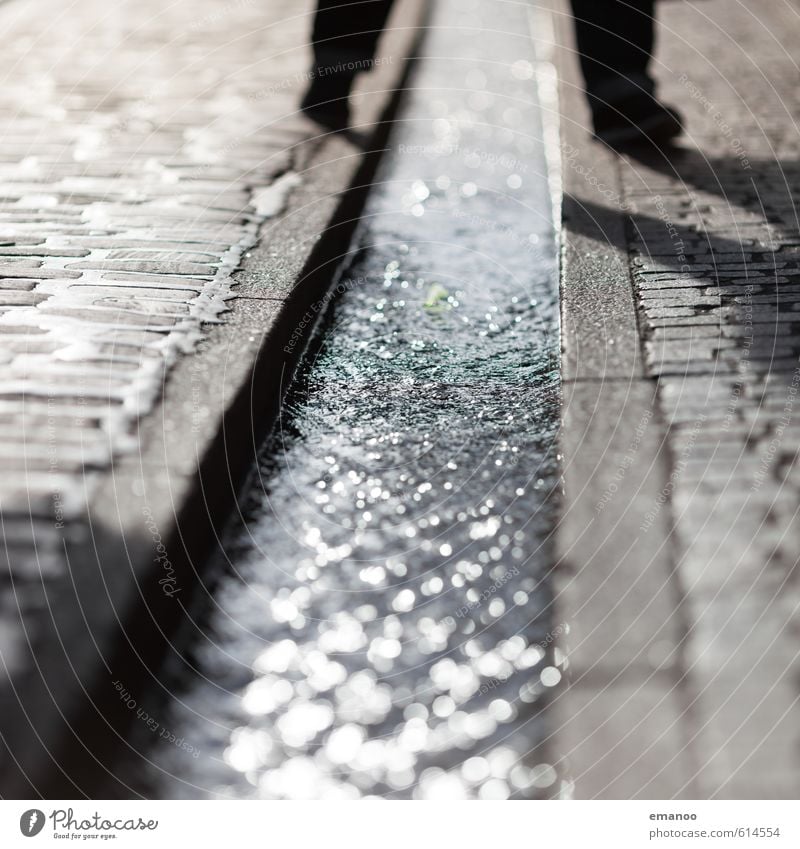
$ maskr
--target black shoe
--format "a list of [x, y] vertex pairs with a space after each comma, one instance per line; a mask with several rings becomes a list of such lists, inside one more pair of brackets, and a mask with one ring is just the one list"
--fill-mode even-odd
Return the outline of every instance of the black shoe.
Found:
[[606, 106], [596, 112], [594, 116], [595, 138], [616, 150], [624, 150], [628, 148], [648, 145], [660, 148], [665, 146], [682, 133], [684, 124], [678, 111], [647, 96], [633, 99], [619, 104]]
[[305, 114], [317, 123], [331, 130], [340, 131], [346, 129], [350, 122], [349, 96], [355, 75], [347, 74], [325, 74], [317, 72], [313, 77], [310, 85], [301, 103], [301, 108]]

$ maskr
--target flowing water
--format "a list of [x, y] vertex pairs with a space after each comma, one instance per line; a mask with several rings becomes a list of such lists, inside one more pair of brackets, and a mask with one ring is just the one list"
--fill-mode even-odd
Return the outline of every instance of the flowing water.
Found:
[[199, 643], [191, 650], [199, 673], [174, 692], [165, 724], [182, 743], [154, 745], [147, 777], [157, 797], [306, 798], [310, 797], [525, 798], [557, 795], [560, 779], [548, 738], [548, 705], [564, 669], [547, 577], [553, 561], [550, 539], [558, 487], [556, 440], [559, 412], [557, 251], [529, 24], [525, 4], [447, 1], [439, 5], [351, 255], [312, 353], [285, 406], [225, 547], [229, 556]]

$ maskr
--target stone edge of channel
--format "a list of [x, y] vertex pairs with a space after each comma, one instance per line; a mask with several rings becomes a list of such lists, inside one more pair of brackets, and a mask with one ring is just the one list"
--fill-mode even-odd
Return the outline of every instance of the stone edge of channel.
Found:
[[658, 405], [657, 382], [645, 373], [628, 257], [624, 207], [617, 156], [592, 141], [573, 40], [569, 6], [566, 0], [548, 0], [557, 48], [554, 52], [560, 105], [560, 152], [563, 186], [561, 294], [563, 405], [560, 446], [563, 459], [564, 494], [556, 537], [557, 563], [555, 582], [557, 620], [570, 626], [563, 643], [569, 662], [566, 681], [553, 706], [554, 747], [575, 799], [695, 798], [696, 759], [691, 744], [689, 697], [685, 691], [682, 649], [686, 629], [680, 613], [681, 596], [668, 511], [664, 510], [644, 532], [645, 516], [667, 484], [670, 468], [665, 429]]

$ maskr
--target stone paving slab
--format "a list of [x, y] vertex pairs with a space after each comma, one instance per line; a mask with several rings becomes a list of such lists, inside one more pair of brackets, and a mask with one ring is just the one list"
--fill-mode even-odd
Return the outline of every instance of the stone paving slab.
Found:
[[[800, 383], [796, 193], [798, 175], [796, 56], [800, 48], [797, 4], [659, 3], [660, 31], [655, 67], [664, 99], [685, 111], [689, 129], [679, 151], [669, 156], [610, 157], [590, 141], [570, 45], [566, 4], [552, 4], [562, 40], [562, 154], [575, 151], [565, 166], [565, 212], [578, 208], [584, 218], [565, 218], [564, 347], [569, 381], [564, 437], [566, 500], [561, 535], [563, 610], [576, 623], [569, 640], [575, 676], [562, 701], [565, 747], [579, 797], [797, 798], [800, 791], [798, 612], [798, 426], [795, 400]], [[632, 637], [644, 656], [673, 656], [674, 712], [670, 721], [602, 725], [602, 718], [620, 699], [639, 694], [646, 704], [660, 697], [644, 672], [632, 688], [604, 664], [605, 654], [591, 637], [606, 613], [620, 638]], [[648, 636], [635, 627], [647, 605], [622, 589], [650, 580], [654, 588], [668, 575], [676, 588], [671, 628]], [[603, 369], [608, 352], [634, 335], [639, 343], [644, 372]], [[603, 307], [605, 336], [582, 321], [605, 287], [609, 300]], [[656, 740], [674, 757], [646, 759]], [[603, 187], [583, 177], [597, 159]], [[580, 518], [591, 525], [595, 543], [582, 543]], [[594, 241], [594, 259], [569, 261]], [[654, 399], [633, 409], [628, 399], [649, 394]], [[631, 313], [620, 288], [633, 298], [635, 317]], [[608, 507], [591, 514], [608, 492]]]
[[[108, 710], [95, 694], [106, 673], [123, 662], [132, 676], [157, 677], [156, 665], [188, 609], [203, 557], [235, 497], [258, 440], [314, 324], [297, 320], [330, 281], [380, 139], [383, 114], [404, 71], [422, 9], [416, 0], [398, 3], [375, 73], [362, 80], [354, 99], [355, 135], [325, 135], [296, 111], [306, 80], [311, 3], [216, 3], [209, 0], [107, 4], [84, 0], [68, 9], [48, 0], [34, 8], [16, 1], [0, 6], [5, 48], [0, 64], [0, 343], [0, 425], [5, 437], [0, 455], [0, 506], [5, 541], [0, 596], [0, 712], [3, 743], [0, 796], [81, 795], [102, 772], [98, 756], [124, 737], [125, 714]], [[117, 792], [110, 780], [101, 796]]]

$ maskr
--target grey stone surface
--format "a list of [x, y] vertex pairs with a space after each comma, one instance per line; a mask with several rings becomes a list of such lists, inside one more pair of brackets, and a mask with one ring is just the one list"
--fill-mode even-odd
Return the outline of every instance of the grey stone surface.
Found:
[[[570, 742], [577, 796], [640, 795], [630, 777], [666, 796], [797, 798], [800, 792], [800, 724], [798, 722], [797, 580], [797, 412], [800, 355], [796, 279], [797, 230], [792, 190], [797, 178], [797, 136], [792, 130], [798, 102], [791, 57], [797, 51], [797, 9], [756, 3], [661, 4], [663, 22], [655, 67], [664, 97], [687, 113], [687, 135], [672, 153], [616, 158], [616, 180], [624, 245], [595, 249], [598, 262], [634, 297], [636, 320], [628, 319], [643, 347], [644, 374], [596, 390], [570, 365], [570, 351], [587, 351], [587, 362], [605, 361], [592, 321], [583, 324], [578, 295], [565, 299], [566, 364], [579, 376], [565, 413], [566, 507], [560, 542], [566, 611], [578, 640], [572, 639], [573, 695], [565, 694], [565, 721], [570, 723], [569, 739], [590, 738], [587, 749]], [[593, 644], [579, 640], [597, 619], [597, 608], [613, 611], [624, 623], [642, 612], [642, 599], [623, 591], [641, 582], [648, 561], [634, 563], [624, 554], [640, 543], [654, 544], [678, 591], [673, 609], [680, 640], [680, 698], [665, 733], [688, 766], [672, 759], [661, 766], [645, 760], [655, 728], [611, 726], [603, 736], [592, 731], [598, 715], [575, 716], [575, 703], [605, 703], [613, 674]], [[620, 433], [631, 430], [629, 398], [655, 396], [647, 439], [614, 496], [625, 509], [607, 509], [592, 523], [591, 540], [575, 518], [586, 514], [585, 497], [600, 486], [597, 470], [613, 466]], [[592, 264], [566, 266], [563, 288], [591, 289]], [[590, 165], [596, 156], [584, 132], [563, 121], [567, 137]], [[575, 89], [566, 70], [563, 111], [574, 115]], [[587, 234], [573, 232], [574, 221], [565, 220], [567, 255]], [[657, 515], [639, 524], [639, 532], [617, 514]], [[603, 576], [621, 571], [619, 588], [607, 587]], [[590, 593], [598, 583], [607, 593], [605, 600]]]
[[629, 282], [626, 233], [620, 210], [622, 198], [618, 185], [618, 163], [610, 152], [594, 145], [584, 130], [589, 114], [582, 98], [577, 67], [565, 61], [569, 20], [558, 17], [561, 47], [557, 54], [562, 99], [560, 153], [564, 197], [562, 214], [564, 223], [562, 286], [562, 376], [565, 381], [599, 378], [633, 379], [642, 375], [643, 369], [633, 298]]
[[[570, 643], [574, 656], [571, 666], [573, 678], [615, 677], [619, 674], [645, 678], [668, 666], [663, 658], [670, 657], [670, 668], [677, 666], [677, 648], [684, 635], [675, 607], [680, 597], [665, 540], [669, 537], [669, 517], [657, 508], [661, 481], [666, 477], [668, 463], [652, 385], [611, 381], [603, 383], [586, 381], [569, 385], [565, 388], [562, 445], [565, 458], [564, 475], [569, 498], [561, 518], [563, 587], [560, 601], [570, 627]], [[618, 411], [613, 428], [595, 428], [595, 419], [611, 408]], [[632, 500], [624, 496], [629, 493], [637, 494]]]
[[572, 684], [558, 735], [566, 756], [573, 764], [574, 797], [580, 799], [695, 799], [701, 797], [694, 779], [694, 769], [689, 757], [688, 741], [682, 736], [685, 725], [685, 714], [679, 693], [657, 681], [623, 682], [580, 684]]

